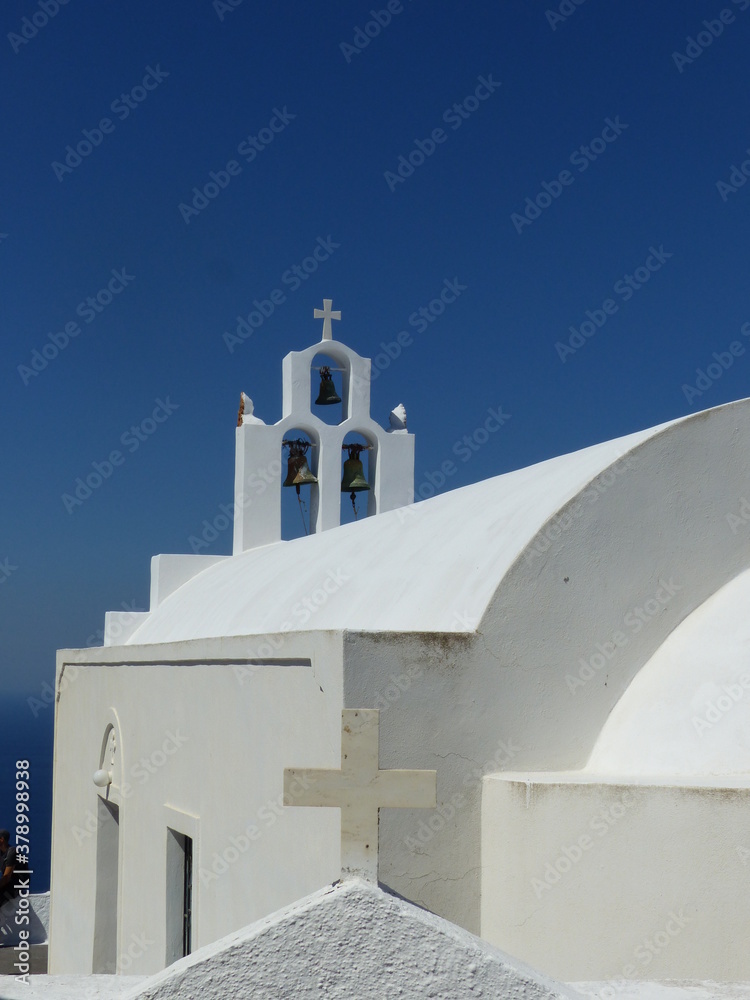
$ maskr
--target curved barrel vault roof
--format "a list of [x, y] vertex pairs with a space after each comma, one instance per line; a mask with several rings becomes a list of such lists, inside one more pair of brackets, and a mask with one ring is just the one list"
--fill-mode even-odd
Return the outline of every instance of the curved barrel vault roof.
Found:
[[156, 608], [128, 640], [129, 644], [159, 643], [210, 637], [277, 633], [291, 629], [430, 632], [474, 631], [506, 573], [549, 520], [612, 466], [615, 479], [625, 457], [671, 423], [612, 440], [367, 519], [306, 537], [253, 549], [218, 562], [183, 584]]

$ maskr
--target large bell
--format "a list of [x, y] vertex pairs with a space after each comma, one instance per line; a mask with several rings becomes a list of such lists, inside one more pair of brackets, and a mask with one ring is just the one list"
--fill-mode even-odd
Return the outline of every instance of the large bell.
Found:
[[317, 478], [312, 474], [308, 466], [305, 455], [300, 453], [291, 453], [288, 460], [288, 471], [286, 479], [282, 485], [286, 487], [316, 484], [318, 482]]
[[343, 477], [341, 487], [341, 493], [351, 493], [371, 490], [370, 487], [364, 475], [363, 464], [358, 458], [349, 458], [344, 461]]
[[320, 389], [318, 397], [315, 402], [315, 405], [330, 405], [340, 403], [341, 399], [337, 393], [331, 374], [330, 368], [324, 366], [320, 368], [321, 382]]

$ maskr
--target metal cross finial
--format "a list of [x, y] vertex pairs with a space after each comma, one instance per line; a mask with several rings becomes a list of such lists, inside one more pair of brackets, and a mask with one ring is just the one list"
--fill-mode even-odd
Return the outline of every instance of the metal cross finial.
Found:
[[332, 311], [332, 299], [323, 299], [323, 310], [316, 308], [314, 310], [314, 319], [324, 319], [322, 340], [332, 340], [332, 329], [331, 320], [341, 321], [341, 311]]
[[286, 768], [284, 774], [284, 804], [288, 806], [325, 806], [341, 808], [341, 863], [343, 876], [358, 875], [377, 882], [379, 809], [383, 807], [410, 808], [434, 808], [436, 804], [436, 770], [379, 770], [379, 710], [342, 710], [342, 749], [340, 770]]

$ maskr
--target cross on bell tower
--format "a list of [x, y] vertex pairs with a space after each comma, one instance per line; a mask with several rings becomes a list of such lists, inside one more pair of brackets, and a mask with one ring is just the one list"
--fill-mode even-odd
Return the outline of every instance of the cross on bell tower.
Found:
[[341, 321], [341, 311], [332, 311], [332, 299], [323, 299], [323, 309], [314, 308], [314, 319], [324, 319], [322, 340], [332, 340], [332, 320]]

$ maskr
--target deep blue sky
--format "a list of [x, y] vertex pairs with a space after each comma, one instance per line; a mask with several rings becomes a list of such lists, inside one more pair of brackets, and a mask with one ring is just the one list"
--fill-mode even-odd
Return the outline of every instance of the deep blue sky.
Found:
[[[750, 105], [747, 100], [750, 11], [728, 0], [734, 19], [681, 73], [672, 57], [724, 10], [721, 3], [586, 0], [552, 28], [541, 0], [473, 4], [409, 0], [362, 52], [341, 49], [384, 3], [309, 4], [243, 0], [233, 9], [204, 0], [170, 3], [68, 0], [47, 22], [33, 0], [3, 3], [0, 69], [4, 94], [0, 263], [3, 277], [2, 398], [4, 435], [0, 604], [3, 688], [37, 696], [53, 675], [55, 648], [93, 643], [107, 609], [147, 605], [151, 554], [189, 551], [188, 540], [232, 498], [236, 404], [243, 389], [268, 423], [281, 416], [281, 359], [319, 339], [311, 311], [329, 296], [344, 313], [336, 335], [367, 357], [408, 329], [414, 342], [373, 384], [373, 414], [384, 423], [392, 406], [405, 402], [417, 443], [417, 487], [446, 460], [457, 460], [449, 489], [748, 394], [750, 349], [700, 397], [688, 401], [682, 387], [738, 338], [750, 316], [747, 243], [750, 183], [722, 199], [715, 185], [750, 156]], [[276, 287], [287, 300], [231, 354], [222, 336]], [[68, 513], [61, 498], [116, 448], [126, 459], [87, 501]], [[583, 346], [563, 362], [555, 346], [610, 297], [619, 308]], [[206, 208], [186, 222], [179, 207], [233, 158], [242, 169]], [[520, 235], [510, 218], [567, 168], [572, 180]], [[453, 452], [454, 444], [483, 424], [491, 407], [512, 415], [467, 462]], [[341, 244], [297, 290], [282, 283], [282, 275], [310, 254], [319, 238]], [[466, 289], [425, 331], [409, 325], [409, 316], [438, 296], [448, 278]], [[167, 396], [179, 408], [131, 453], [120, 440]], [[113, 269], [134, 277], [90, 324], [77, 312], [78, 304], [107, 286]], [[384, 177], [439, 127], [446, 140], [400, 185]], [[628, 301], [615, 283], [645, 264], [652, 246], [672, 255]], [[38, 374], [23, 373], [50, 338], [76, 320], [81, 332]], [[569, 157], [601, 135], [607, 119], [628, 125], [583, 172]], [[106, 117], [112, 122], [94, 149], [68, 171], [53, 167]], [[501, 84], [463, 119], [445, 111], [474, 94], [481, 76]], [[270, 124], [287, 123], [249, 163], [237, 147]], [[35, 13], [39, 31], [24, 44], [5, 37], [17, 32]], [[230, 532], [222, 533], [213, 549], [229, 552]], [[133, 110], [117, 102], [132, 91]]]

